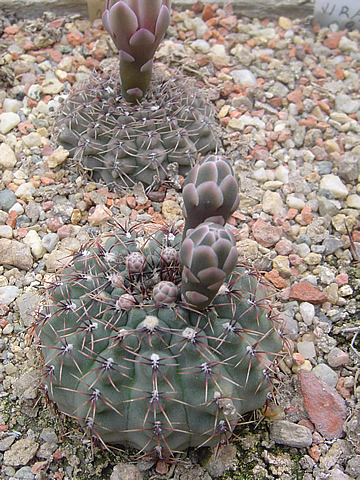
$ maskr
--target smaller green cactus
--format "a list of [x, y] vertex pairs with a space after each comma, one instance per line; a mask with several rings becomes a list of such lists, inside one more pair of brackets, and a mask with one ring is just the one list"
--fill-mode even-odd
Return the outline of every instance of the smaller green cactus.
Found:
[[206, 94], [198, 89], [193, 82], [177, 74], [172, 78], [165, 80], [155, 72], [154, 80], [147, 94], [141, 103], [129, 104], [122, 96], [117, 71], [110, 74], [95, 74], [88, 80], [78, 85], [69, 95], [56, 114], [54, 124], [54, 142], [59, 144], [69, 151], [69, 156], [80, 170], [87, 172], [91, 175], [94, 181], [102, 181], [110, 187], [117, 188], [130, 187], [141, 181], [147, 189], [155, 188], [168, 177], [170, 169], [176, 164], [179, 174], [185, 176], [197, 161], [199, 156], [218, 151], [218, 143], [214, 131], [214, 110], [206, 98]]

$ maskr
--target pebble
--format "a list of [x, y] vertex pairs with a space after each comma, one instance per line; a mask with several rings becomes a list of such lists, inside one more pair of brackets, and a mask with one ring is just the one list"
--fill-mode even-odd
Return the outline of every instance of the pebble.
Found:
[[36, 190], [36, 188], [32, 182], [27, 182], [22, 184], [16, 189], [15, 194], [18, 198], [25, 197], [31, 197], [35, 194]]
[[11, 111], [9, 112], [5, 112], [0, 114], [0, 133], [4, 135], [8, 133], [19, 124], [21, 120], [19, 115], [18, 114]]
[[0, 191], [0, 209], [4, 210], [5, 211], [9, 211], [12, 206], [16, 203], [17, 199], [16, 195], [10, 190], [5, 189], [5, 190]]
[[34, 457], [36, 452], [38, 448], [38, 445], [32, 437], [27, 437], [17, 441], [12, 445], [10, 449], [5, 452], [3, 461], [4, 465], [16, 467], [25, 465]]
[[140, 471], [136, 465], [134, 465], [122, 463], [123, 464], [118, 464], [114, 467], [110, 477], [110, 480], [143, 480], [144, 476], [142, 472]]
[[43, 238], [42, 237], [41, 244], [49, 253], [53, 251], [59, 240], [59, 235], [56, 233], [48, 233]]
[[281, 196], [278, 192], [274, 192], [267, 190], [264, 194], [262, 201], [263, 207], [263, 211], [272, 215], [276, 214], [283, 215], [286, 213], [284, 207], [283, 202]]
[[24, 244], [29, 246], [31, 250], [31, 252], [35, 259], [41, 259], [46, 251], [46, 250], [42, 244], [42, 242], [39, 235], [38, 234], [35, 230], [30, 230], [27, 234], [23, 240]]
[[8, 305], [13, 301], [14, 301], [19, 294], [20, 291], [18, 287], [10, 285], [6, 286], [0, 287], [0, 304]]
[[314, 304], [322, 304], [328, 301], [326, 295], [317, 288], [309, 283], [309, 282], [304, 280], [304, 281], [295, 284], [291, 287], [289, 295], [291, 299], [292, 298], [301, 302], [306, 302]]
[[332, 174], [328, 174], [323, 176], [320, 181], [320, 188], [329, 191], [334, 197], [338, 199], [342, 199], [346, 197], [349, 192], [346, 186], [342, 182], [338, 176]]
[[273, 226], [270, 224], [260, 219], [258, 219], [254, 224], [252, 228], [254, 237], [258, 243], [265, 247], [270, 247], [276, 244], [280, 240], [282, 232], [282, 228]]
[[232, 70], [231, 75], [235, 83], [243, 87], [247, 86], [256, 85], [257, 81], [255, 76], [250, 70], [244, 69], [239, 69], [237, 70]]
[[2, 104], [2, 109], [3, 107], [4, 112], [10, 112], [17, 113], [23, 105], [21, 101], [11, 98], [5, 98]]
[[303, 320], [306, 325], [310, 326], [313, 322], [313, 320], [315, 316], [315, 308], [313, 304], [308, 302], [302, 302], [299, 307], [299, 310]]
[[68, 151], [61, 146], [59, 146], [53, 153], [46, 158], [46, 163], [49, 168], [53, 169], [65, 162], [69, 155], [69, 151]]
[[0, 237], [10, 239], [13, 237], [13, 230], [10, 226], [6, 225], [0, 225]]
[[270, 437], [275, 443], [295, 448], [302, 448], [309, 447], [312, 443], [312, 436], [311, 432], [307, 427], [300, 425], [284, 420], [277, 421], [273, 421], [270, 426]]
[[338, 374], [327, 365], [325, 363], [321, 363], [317, 365], [316, 365], [312, 371], [312, 372], [316, 377], [324, 382], [331, 387], [335, 388], [338, 380]]
[[315, 346], [313, 342], [306, 342], [302, 341], [304, 342], [298, 342], [297, 345], [298, 352], [301, 354], [304, 359], [311, 359], [316, 357], [316, 353]]
[[40, 134], [36, 132], [31, 132], [31, 133], [22, 137], [22, 140], [26, 146], [27, 147], [29, 148], [36, 147], [40, 146], [42, 143], [42, 139]]
[[300, 371], [299, 376], [301, 390], [304, 400], [304, 406], [308, 414], [310, 419], [320, 434], [324, 436], [327, 440], [342, 437], [344, 430], [344, 423], [346, 418], [347, 410], [346, 405], [344, 400], [333, 387], [331, 387], [325, 382], [319, 379], [311, 372]]
[[4, 238], [0, 238], [0, 265], [10, 265], [18, 268], [22, 270], [28, 270], [32, 267], [33, 263], [33, 258], [29, 246], [17, 241]]
[[16, 164], [17, 160], [14, 152], [11, 147], [10, 147], [5, 143], [1, 143], [0, 146], [0, 165], [5, 168], [9, 169], [13, 168]]
[[335, 368], [346, 365], [349, 361], [349, 354], [337, 347], [334, 347], [329, 353], [327, 357], [327, 361], [330, 366], [331, 367]]

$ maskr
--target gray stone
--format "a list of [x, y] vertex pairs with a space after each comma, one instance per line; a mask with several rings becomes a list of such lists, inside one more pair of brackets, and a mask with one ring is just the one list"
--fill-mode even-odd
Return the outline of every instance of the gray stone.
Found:
[[25, 326], [28, 327], [34, 322], [34, 314], [38, 307], [40, 299], [38, 295], [34, 292], [28, 291], [24, 293], [19, 297], [18, 297], [16, 302], [19, 309], [20, 317]]
[[111, 474], [110, 479], [111, 480], [143, 480], [144, 477], [142, 472], [140, 471], [136, 465], [126, 464], [117, 464], [114, 468]]
[[41, 243], [42, 245], [49, 253], [53, 251], [56, 245], [59, 241], [59, 236], [55, 233], [48, 233], [42, 238]]
[[333, 163], [331, 161], [323, 160], [325, 161], [321, 161], [317, 162], [318, 172], [321, 175], [330, 174], [332, 171], [333, 167]]
[[14, 300], [15, 300], [19, 293], [19, 288], [15, 286], [11, 285], [7, 285], [7, 286], [0, 287], [0, 304], [8, 305]]
[[58, 442], [58, 438], [53, 428], [48, 427], [46, 428], [45, 428], [41, 431], [40, 438], [46, 442], [51, 443], [56, 443]]
[[1, 191], [0, 192], [0, 209], [4, 210], [5, 211], [9, 211], [12, 206], [16, 203], [17, 199], [16, 195], [10, 190], [6, 189]]
[[309, 447], [312, 443], [312, 436], [311, 432], [307, 427], [283, 420], [272, 422], [270, 429], [270, 436], [273, 441], [278, 444], [285, 445], [290, 447], [299, 448]]
[[10, 265], [18, 268], [24, 270], [28, 270], [32, 267], [33, 263], [33, 258], [31, 254], [30, 248], [26, 245], [17, 241], [4, 238], [0, 238], [0, 265]]
[[297, 126], [294, 130], [292, 139], [293, 139], [294, 142], [296, 147], [299, 148], [303, 146], [306, 132], [306, 127], [304, 126]]
[[343, 180], [347, 183], [357, 180], [360, 173], [360, 154], [354, 154], [350, 152], [340, 157], [338, 173], [342, 180]]
[[3, 452], [8, 450], [12, 445], [15, 442], [16, 438], [14, 435], [10, 435], [6, 437], [5, 437], [0, 440], [0, 452]]
[[232, 70], [231, 74], [235, 83], [240, 86], [248, 86], [255, 85], [256, 83], [256, 78], [254, 74], [249, 70], [245, 69], [240, 69], [236, 70]]
[[5, 465], [14, 466], [12, 467], [22, 466], [26, 465], [35, 455], [38, 448], [38, 445], [32, 437], [27, 437], [19, 440], [11, 446], [11, 448], [4, 453], [3, 463]]
[[26, 466], [21, 468], [15, 473], [14, 478], [18, 479], [27, 480], [33, 480], [35, 479], [35, 475], [32, 473], [31, 468], [32, 467]]
[[289, 93], [289, 89], [282, 83], [277, 81], [269, 88], [269, 92], [275, 97], [285, 98], [288, 93]]
[[338, 374], [327, 365], [323, 363], [316, 365], [312, 371], [312, 372], [318, 379], [323, 381], [331, 387], [336, 387], [336, 386], [338, 379]]
[[360, 455], [353, 456], [347, 463], [345, 472], [354, 478], [360, 476]]
[[334, 253], [343, 246], [343, 242], [339, 239], [334, 237], [330, 237], [324, 240], [325, 251], [324, 254], [327, 255], [333, 254]]
[[236, 458], [237, 449], [235, 445], [227, 445], [222, 447], [217, 451], [213, 452], [212, 456], [209, 459], [204, 466], [209, 473], [212, 478], [216, 478], [220, 476], [233, 465]]
[[329, 199], [324, 196], [319, 196], [318, 199], [319, 214], [323, 217], [327, 215], [330, 215], [331, 217], [340, 212], [341, 206], [338, 201]]
[[0, 237], [4, 238], [11, 239], [13, 235], [13, 229], [8, 225], [0, 225]]
[[335, 110], [349, 114], [355, 113], [359, 110], [360, 106], [360, 102], [357, 100], [353, 100], [349, 95], [345, 94], [340, 94], [335, 97]]

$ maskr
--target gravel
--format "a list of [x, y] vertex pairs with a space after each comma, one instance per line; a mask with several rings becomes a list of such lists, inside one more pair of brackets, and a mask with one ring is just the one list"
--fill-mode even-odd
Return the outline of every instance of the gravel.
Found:
[[241, 204], [230, 220], [241, 258], [260, 269], [275, 289], [274, 298], [283, 309], [279, 316], [287, 319], [285, 334], [290, 354], [282, 363], [274, 389], [275, 400], [262, 412], [244, 419], [234, 437], [234, 443], [221, 449], [217, 456], [205, 450], [188, 452], [177, 465], [140, 458], [134, 464], [130, 450], [103, 452], [83, 437], [75, 421], [58, 416], [46, 403], [39, 384], [41, 369], [31, 326], [44, 287], [65, 258], [98, 233], [109, 230], [109, 211], [120, 223], [151, 219], [159, 224], [181, 220], [181, 193], [176, 187], [146, 195], [141, 184], [126, 192], [115, 192], [88, 179], [66, 161], [70, 153], [52, 142], [53, 114], [76, 83], [91, 76], [93, 69], [105, 68], [107, 59], [117, 55], [99, 20], [92, 23], [77, 16], [58, 18], [50, 12], [35, 20], [9, 21], [0, 13], [4, 32], [0, 41], [0, 279], [0, 479], [71, 479], [164, 478], [181, 480], [223, 478], [305, 479], [360, 479], [360, 382], [359, 312], [360, 204], [360, 135], [359, 90], [360, 32], [339, 30], [336, 25], [322, 28], [308, 19], [296, 22], [282, 16], [277, 21], [236, 18], [229, 5], [225, 10], [196, 4], [192, 10], [175, 13], [167, 36], [157, 52], [157, 61], [165, 69], [177, 68], [194, 77], [216, 108], [222, 151], [233, 164], [240, 183]]

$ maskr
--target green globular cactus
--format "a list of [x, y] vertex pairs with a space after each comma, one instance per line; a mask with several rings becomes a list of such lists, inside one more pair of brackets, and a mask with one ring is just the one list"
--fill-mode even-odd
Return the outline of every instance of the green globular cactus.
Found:
[[111, 187], [127, 188], [141, 181], [146, 188], [155, 187], [168, 177], [174, 166], [178, 169], [178, 173], [185, 176], [194, 165], [199, 156], [217, 151], [218, 145], [214, 132], [214, 109], [206, 99], [206, 95], [195, 87], [194, 83], [178, 75], [165, 80], [155, 73], [155, 79], [141, 103], [129, 104], [122, 95], [117, 71], [109, 75], [104, 73], [96, 74], [73, 90], [61, 106], [54, 120], [54, 141], [69, 151], [69, 156], [80, 169], [90, 174], [94, 181], [102, 181]]
[[[166, 458], [189, 447], [220, 446], [229, 439], [242, 414], [263, 406], [271, 389], [271, 381], [276, 372], [279, 353], [283, 346], [282, 329], [268, 299], [269, 293], [257, 271], [237, 264], [233, 237], [226, 226], [206, 220], [188, 231], [184, 240], [181, 230], [174, 227], [151, 228], [141, 225], [121, 229], [93, 240], [74, 255], [71, 262], [60, 272], [47, 292], [47, 301], [36, 326], [43, 359], [43, 381], [48, 395], [65, 414], [78, 419], [88, 436], [97, 438], [105, 444], [126, 444], [150, 455]], [[237, 192], [233, 193], [231, 205], [236, 203]]]

